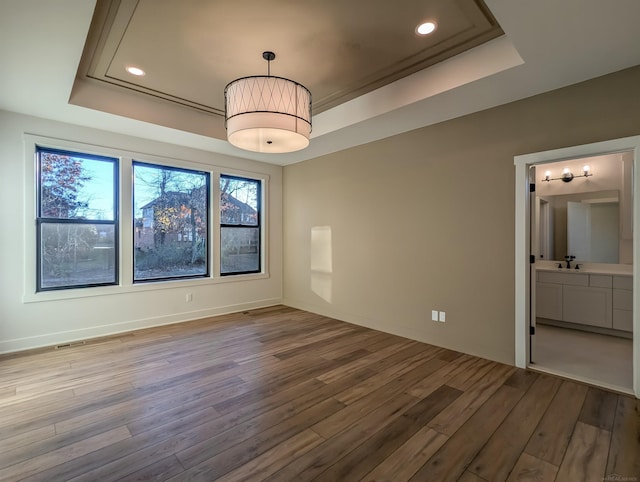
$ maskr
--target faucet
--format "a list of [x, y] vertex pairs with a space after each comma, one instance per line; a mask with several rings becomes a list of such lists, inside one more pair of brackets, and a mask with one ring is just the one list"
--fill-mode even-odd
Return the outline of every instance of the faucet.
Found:
[[571, 255], [572, 256], [567, 255], [566, 257], [565, 255], [566, 264], [566, 268], [569, 269], [571, 268], [571, 260], [572, 262], [575, 258], [575, 256]]

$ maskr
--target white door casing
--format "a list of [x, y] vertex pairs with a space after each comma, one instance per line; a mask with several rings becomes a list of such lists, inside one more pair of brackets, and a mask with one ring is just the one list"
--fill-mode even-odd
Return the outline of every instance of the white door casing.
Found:
[[[633, 194], [633, 226], [640, 226], [640, 136], [624, 138], [516, 156], [514, 158], [515, 170], [515, 334], [515, 366], [525, 368], [529, 365], [530, 355], [530, 338], [529, 334], [530, 318], [530, 291], [531, 279], [529, 257], [531, 253], [531, 226], [530, 222], [531, 202], [529, 194], [529, 183], [536, 181], [530, 178], [530, 167], [539, 164], [626, 151], [633, 151]], [[633, 392], [638, 399], [640, 396], [640, 263], [634, 262], [633, 270]], [[633, 242], [633, 260], [640, 260], [640, 242]]]
[[[528, 359], [529, 363], [535, 363], [536, 345], [536, 283], [536, 268], [535, 263], [529, 263], [529, 286], [530, 290], [529, 297], [529, 328], [530, 332], [529, 341], [529, 355]], [[538, 261], [540, 253], [539, 238], [536, 234], [539, 232], [540, 210], [539, 198], [536, 194], [535, 189], [530, 189], [529, 195], [530, 233], [530, 255], [533, 255], [534, 261]], [[536, 165], [529, 167], [530, 186], [535, 186], [536, 180]]]

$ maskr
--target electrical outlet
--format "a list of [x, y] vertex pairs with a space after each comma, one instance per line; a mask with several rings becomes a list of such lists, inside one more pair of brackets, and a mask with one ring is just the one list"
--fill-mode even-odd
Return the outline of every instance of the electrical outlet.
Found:
[[186, 302], [191, 302], [193, 299], [192, 293], [187, 293], [186, 296]]
[[436, 310], [432, 310], [432, 321], [438, 321], [438, 311]]
[[440, 311], [442, 312], [439, 312], [439, 321], [444, 323], [446, 320], [446, 315], [444, 311]]

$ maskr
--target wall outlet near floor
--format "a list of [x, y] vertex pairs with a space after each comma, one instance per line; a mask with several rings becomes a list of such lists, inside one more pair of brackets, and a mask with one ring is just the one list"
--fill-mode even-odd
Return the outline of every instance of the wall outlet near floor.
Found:
[[438, 311], [436, 310], [432, 310], [432, 321], [438, 321]]
[[192, 293], [187, 293], [186, 296], [186, 302], [191, 302], [193, 300], [193, 296]]
[[439, 322], [443, 322], [443, 324], [446, 320], [446, 315], [444, 311], [440, 311], [442, 312], [439, 312], [439, 317], [438, 315]]

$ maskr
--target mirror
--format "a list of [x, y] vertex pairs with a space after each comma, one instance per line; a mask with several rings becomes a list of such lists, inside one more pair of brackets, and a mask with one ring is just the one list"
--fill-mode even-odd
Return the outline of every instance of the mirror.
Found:
[[539, 258], [560, 261], [564, 261], [564, 256], [571, 255], [576, 256], [576, 262], [609, 263], [616, 264], [620, 263], [620, 215], [619, 190], [580, 193], [536, 197], [539, 211]]

